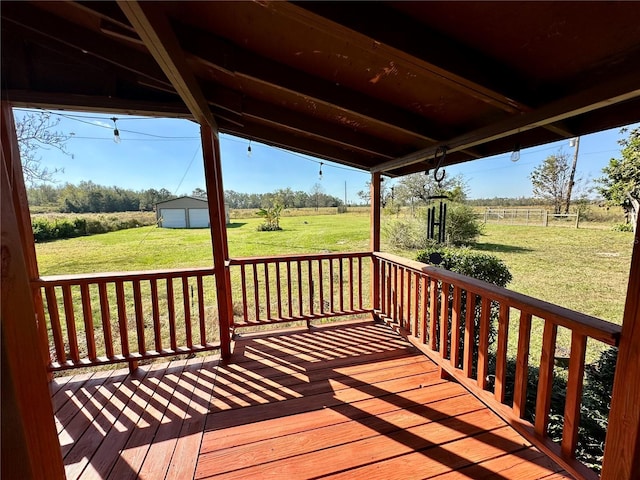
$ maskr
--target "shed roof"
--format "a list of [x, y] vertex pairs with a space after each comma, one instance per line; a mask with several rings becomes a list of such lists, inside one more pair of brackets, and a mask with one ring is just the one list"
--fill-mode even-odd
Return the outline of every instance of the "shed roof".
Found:
[[205, 2], [72, 1], [68, 2], [2, 2], [2, 93], [13, 105], [183, 117], [217, 125], [221, 131], [364, 169], [399, 175], [435, 166], [435, 150], [447, 146], [446, 165], [624, 125], [640, 120], [640, 7], [634, 2]]
[[170, 199], [157, 202], [156, 201], [156, 205], [159, 205], [164, 203], [173, 202], [183, 199], [189, 199], [199, 201], [205, 204], [208, 204], [208, 200], [207, 198], [191, 196], [185, 195], [186, 196], [182, 196]]

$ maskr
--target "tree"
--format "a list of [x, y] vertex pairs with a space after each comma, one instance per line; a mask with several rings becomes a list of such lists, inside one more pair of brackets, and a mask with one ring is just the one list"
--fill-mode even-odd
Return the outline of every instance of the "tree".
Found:
[[198, 198], [206, 198], [207, 196], [207, 191], [200, 188], [195, 188], [192, 193], [192, 196]]
[[42, 149], [55, 148], [67, 155], [71, 155], [66, 148], [66, 142], [72, 137], [54, 129], [59, 125], [60, 119], [53, 119], [48, 112], [25, 113], [22, 118], [16, 120], [16, 131], [25, 183], [29, 186], [44, 182], [53, 182], [56, 174], [62, 172], [62, 168], [52, 168], [44, 166], [42, 159], [38, 154]]
[[[534, 197], [548, 202], [553, 206], [555, 215], [561, 213], [563, 206], [566, 202], [569, 189], [569, 185], [571, 174], [571, 168], [568, 154], [560, 150], [555, 154], [548, 157], [544, 160], [542, 164], [535, 168], [530, 175], [533, 186], [533, 191]], [[584, 196], [588, 191], [581, 178], [578, 178], [574, 181], [573, 190], [579, 196]]]
[[[638, 213], [640, 209], [640, 127], [631, 131], [628, 138], [620, 140], [619, 144], [623, 147], [621, 151], [621, 159], [612, 158], [607, 166], [603, 168], [603, 172], [606, 176], [597, 180], [602, 185], [598, 189], [610, 205], [621, 205], [627, 213], [627, 220], [632, 222], [635, 231]], [[627, 132], [623, 128], [622, 133]]]
[[464, 178], [460, 175], [449, 177], [445, 174], [444, 178], [441, 182], [437, 182], [432, 175], [426, 175], [423, 173], [414, 173], [401, 178], [395, 188], [395, 200], [404, 203], [413, 203], [415, 200], [417, 203], [428, 204], [431, 196], [438, 195], [444, 195], [452, 191], [455, 196], [455, 201], [463, 201], [466, 197], [467, 186]]

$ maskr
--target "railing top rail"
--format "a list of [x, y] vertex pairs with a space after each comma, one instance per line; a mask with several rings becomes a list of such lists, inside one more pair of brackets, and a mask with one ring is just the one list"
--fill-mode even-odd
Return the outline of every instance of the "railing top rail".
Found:
[[52, 284], [60, 285], [64, 284], [93, 283], [118, 280], [123, 280], [127, 281], [136, 280], [144, 280], [158, 278], [175, 278], [183, 276], [213, 275], [214, 271], [213, 267], [189, 267], [187, 268], [139, 271], [107, 272], [78, 274], [43, 276], [38, 279], [32, 281], [33, 285], [44, 286]]
[[373, 254], [369, 251], [364, 251], [360, 252], [349, 252], [327, 253], [295, 254], [276, 255], [257, 257], [249, 257], [231, 258], [228, 262], [229, 265], [241, 265], [267, 263], [290, 261], [301, 261], [326, 259], [349, 258], [358, 258], [371, 257]]
[[610, 345], [618, 345], [621, 330], [621, 326], [610, 322], [513, 291], [473, 278], [469, 277], [437, 267], [430, 266], [424, 263], [383, 252], [375, 252], [373, 256], [402, 266], [463, 288], [480, 295], [485, 295], [493, 300], [500, 301], [508, 305], [572, 330]]

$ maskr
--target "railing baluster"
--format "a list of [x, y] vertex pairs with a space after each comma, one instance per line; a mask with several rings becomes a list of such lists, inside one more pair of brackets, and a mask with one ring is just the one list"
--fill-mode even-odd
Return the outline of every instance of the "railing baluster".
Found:
[[287, 274], [287, 288], [288, 314], [289, 318], [293, 318], [293, 300], [292, 293], [291, 270], [291, 262], [287, 260], [286, 264]]
[[491, 300], [483, 295], [481, 302], [480, 335], [478, 349], [478, 366], [477, 381], [478, 385], [482, 390], [486, 390], [487, 386], [488, 360], [488, 347], [490, 326], [491, 306]]
[[496, 362], [495, 385], [494, 392], [494, 396], [499, 403], [504, 403], [505, 393], [506, 369], [506, 359], [508, 340], [509, 320], [510, 306], [504, 303], [500, 303], [499, 312], [498, 334], [497, 339]]
[[419, 333], [419, 299], [420, 281], [420, 277], [418, 273], [414, 272], [413, 277], [414, 291], [412, 296], [414, 300], [413, 325], [413, 333], [414, 337], [418, 337]]
[[322, 264], [323, 260], [319, 258], [318, 262], [319, 290], [319, 301], [320, 306], [319, 308], [321, 316], [325, 311], [324, 306], [324, 299], [323, 276], [323, 269]]
[[387, 263], [386, 268], [386, 272], [385, 276], [386, 280], [386, 298], [387, 296], [386, 305], [386, 314], [388, 318], [394, 319], [394, 303], [392, 299], [393, 283], [393, 266], [389, 263]]
[[330, 288], [330, 310], [332, 313], [335, 311], [334, 304], [334, 272], [333, 259], [329, 259], [329, 266]]
[[297, 272], [298, 294], [298, 304], [299, 316], [301, 319], [304, 315], [303, 304], [302, 279], [302, 268], [301, 264], [302, 262], [298, 260], [296, 263], [297, 265]]
[[437, 336], [438, 308], [437, 295], [438, 291], [437, 286], [438, 285], [436, 280], [430, 277], [430, 292], [429, 315], [429, 342], [431, 350], [434, 351], [437, 349]]
[[[198, 275], [197, 278], [198, 306], [198, 311], [200, 334], [200, 345], [204, 347], [207, 343], [206, 324], [206, 317], [204, 295], [203, 275]], [[247, 320], [246, 301], [246, 288], [243, 288], [244, 292], [243, 301], [244, 319]], [[242, 281], [242, 285], [245, 286], [244, 272], [243, 271]]]
[[185, 325], [186, 345], [190, 350], [193, 346], [192, 334], [191, 313], [189, 293], [189, 278], [186, 276], [182, 276], [182, 285], [183, 301], [184, 321]]
[[97, 357], [95, 342], [92, 307], [91, 306], [91, 297], [88, 283], [83, 282], [80, 286], [81, 292], [83, 315], [85, 330], [85, 334], [87, 346], [88, 357], [90, 361], [95, 361]]
[[398, 266], [394, 264], [392, 267], [392, 283], [393, 283], [391, 292], [393, 305], [392, 309], [392, 313], [391, 317], [394, 322], [398, 322], [398, 298], [399, 294], [398, 287]]
[[570, 359], [565, 404], [563, 434], [561, 446], [561, 450], [564, 455], [568, 457], [573, 457], [576, 449], [578, 438], [578, 430], [580, 418], [580, 405], [582, 397], [583, 381], [585, 362], [585, 357], [587, 340], [586, 336], [580, 334], [574, 331], [572, 335]]
[[440, 331], [440, 355], [442, 359], [447, 358], [448, 350], [448, 342], [449, 334], [448, 330], [449, 308], [449, 303], [448, 299], [449, 297], [450, 283], [442, 282], [441, 290]]
[[248, 322], [248, 313], [247, 292], [247, 288], [246, 269], [244, 263], [240, 266], [241, 270], [240, 276], [241, 280], [242, 299], [243, 307], [243, 318], [245, 323]]
[[170, 342], [170, 346], [171, 350], [176, 351], [177, 349], [176, 328], [176, 324], [175, 303], [174, 297], [173, 278], [169, 276], [166, 280], [167, 302], [168, 320], [169, 326]]
[[57, 361], [62, 364], [66, 362], [66, 355], [62, 333], [56, 295], [55, 289], [54, 285], [49, 287], [45, 287], [45, 291], [47, 302], [47, 307], [52, 328], [53, 337]]
[[126, 357], [130, 354], [128, 338], [128, 321], [126, 311], [126, 303], [124, 289], [124, 281], [115, 281], [116, 295], [117, 311], [122, 354], [122, 355]]
[[427, 291], [428, 285], [427, 277], [423, 275], [420, 276], [421, 284], [421, 316], [420, 320], [421, 326], [421, 340], [422, 344], [426, 344], [427, 338], [427, 315], [428, 307], [427, 303], [428, 293]]
[[451, 344], [450, 363], [454, 368], [458, 368], [460, 357], [459, 351], [460, 343], [460, 337], [462, 333], [460, 329], [461, 288], [454, 286], [453, 289], [453, 297], [451, 317]]
[[557, 325], [546, 319], [543, 334], [543, 341], [540, 364], [536, 404], [536, 410], [534, 430], [537, 435], [546, 437], [549, 419], [549, 415], [553, 377], [554, 358], [557, 333]]
[[260, 320], [260, 307], [259, 296], [258, 281], [257, 268], [257, 264], [254, 263], [252, 266], [253, 276], [254, 293], [255, 315], [255, 320], [258, 321]]
[[275, 263], [276, 283], [277, 305], [277, 311], [278, 319], [283, 319], [282, 310], [282, 298], [281, 289], [280, 266], [280, 262], [276, 261]]
[[163, 348], [162, 345], [162, 337], [160, 321], [160, 316], [159, 301], [157, 279], [153, 277], [150, 281], [150, 287], [152, 302], [152, 315], [154, 330], [154, 344], [156, 352], [161, 352]]
[[312, 267], [312, 261], [308, 259], [307, 264], [307, 269], [308, 269], [307, 273], [309, 289], [308, 291], [309, 295], [309, 314], [311, 317], [314, 316], [314, 294], [315, 296], [314, 287]]
[[71, 287], [68, 283], [62, 286], [65, 317], [67, 328], [67, 335], [69, 343], [69, 355], [74, 362], [79, 362], [79, 353], [76, 329], [74, 308]]
[[266, 316], [267, 320], [272, 320], [271, 313], [271, 291], [270, 286], [269, 267], [269, 263], [266, 262], [263, 264], [264, 268], [265, 290]]
[[358, 307], [361, 311], [363, 308], [363, 290], [362, 292], [363, 286], [363, 257], [358, 257]]
[[103, 329], [103, 333], [105, 344], [105, 349], [107, 358], [114, 358], [114, 351], [112, 334], [110, 310], [108, 296], [107, 287], [105, 282], [98, 283], [100, 303], [101, 317]]
[[519, 418], [524, 418], [525, 412], [527, 391], [528, 379], [528, 367], [531, 329], [532, 315], [521, 310], [519, 326], [518, 347], [516, 362], [516, 366], [513, 407], [514, 414]]
[[399, 290], [399, 299], [398, 322], [401, 328], [405, 328], [406, 310], [405, 289], [405, 285], [406, 269], [400, 266], [399, 271], [399, 279], [400, 283]]
[[344, 274], [343, 269], [344, 271], [343, 259], [341, 258], [340, 257], [338, 261], [339, 265], [339, 304], [340, 312], [344, 312]]
[[146, 347], [145, 328], [144, 315], [142, 303], [141, 282], [136, 278], [133, 282], [133, 288], [134, 306], [136, 321], [136, 329], [137, 335], [138, 351], [141, 355], [145, 355], [147, 351]]
[[349, 257], [349, 299], [350, 311], [354, 311], [354, 298], [353, 277], [353, 257]]
[[463, 373], [468, 378], [472, 377], [474, 347], [475, 343], [475, 306], [476, 294], [466, 289], [466, 313], [465, 318], [464, 341], [463, 364]]

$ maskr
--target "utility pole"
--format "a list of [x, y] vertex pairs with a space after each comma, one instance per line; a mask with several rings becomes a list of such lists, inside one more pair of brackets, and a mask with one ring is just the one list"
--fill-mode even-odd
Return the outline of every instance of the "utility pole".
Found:
[[576, 137], [570, 140], [570, 146], [574, 146], [575, 149], [572, 166], [569, 180], [567, 192], [565, 210], [565, 214], [569, 213], [570, 204], [571, 200], [572, 189], [574, 185], [574, 179], [577, 165], [579, 146], [580, 137]]

